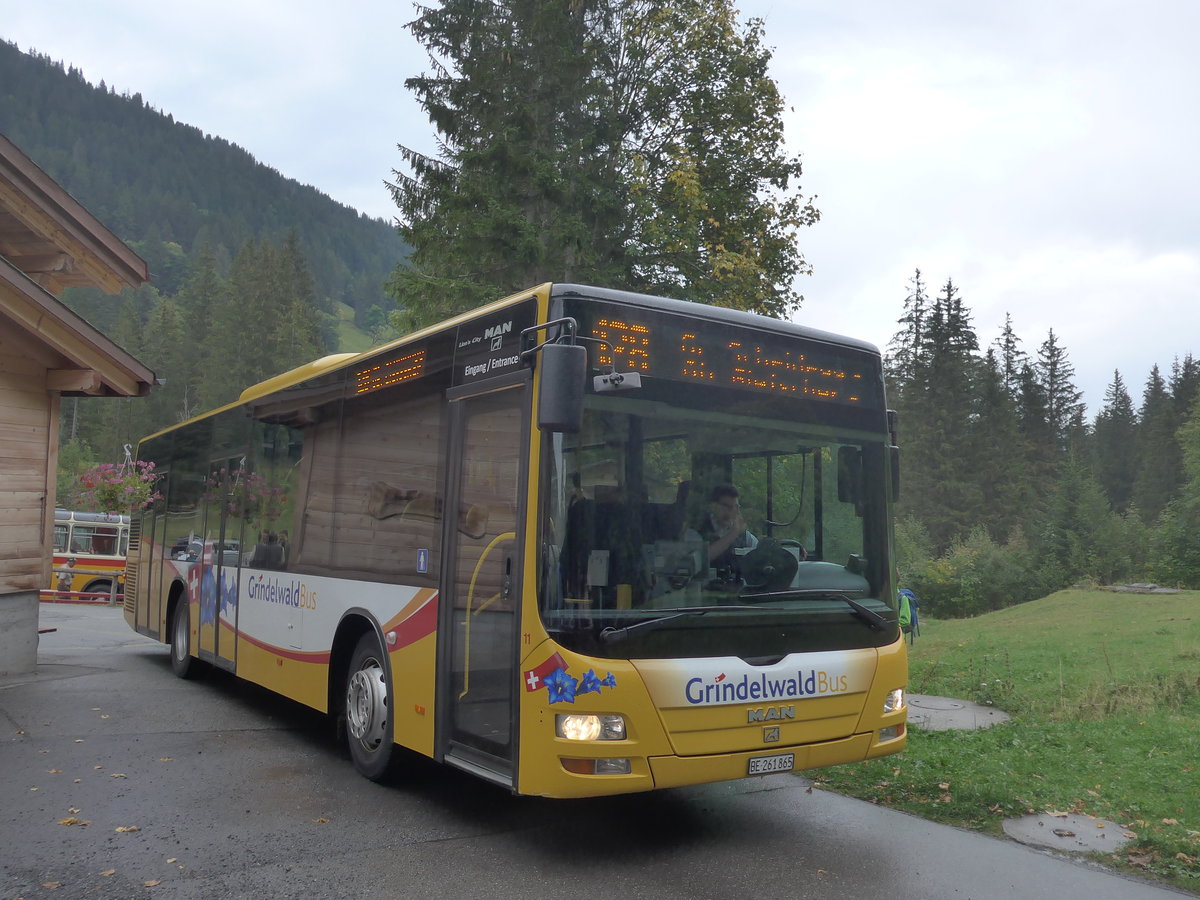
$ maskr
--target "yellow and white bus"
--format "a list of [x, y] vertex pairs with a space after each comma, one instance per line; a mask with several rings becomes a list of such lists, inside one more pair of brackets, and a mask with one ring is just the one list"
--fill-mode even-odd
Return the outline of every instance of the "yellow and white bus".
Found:
[[[571, 797], [631, 792], [847, 763], [893, 753], [905, 747], [907, 662], [895, 600], [891, 510], [899, 478], [894, 421], [886, 410], [880, 353], [873, 346], [782, 321], [674, 300], [570, 284], [544, 284], [366, 352], [325, 358], [244, 390], [239, 401], [142, 440], [138, 457], [156, 463], [163, 498], [134, 522], [124, 612], [135, 630], [171, 644], [172, 667], [185, 678], [200, 664], [216, 666], [331, 715], [347, 738], [355, 767], [380, 780], [414, 751], [524, 794]], [[750, 532], [713, 550], [714, 497], [728, 503], [732, 484]]]
[[56, 509], [53, 534], [52, 587], [42, 592], [41, 598], [58, 602], [103, 602], [113, 597], [114, 584], [118, 598], [122, 589], [129, 539], [130, 515]]

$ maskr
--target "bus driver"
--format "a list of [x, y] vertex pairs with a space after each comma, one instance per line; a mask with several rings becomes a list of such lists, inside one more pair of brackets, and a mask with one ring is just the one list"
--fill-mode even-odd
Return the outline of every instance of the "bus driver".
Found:
[[715, 487], [711, 495], [708, 514], [697, 530], [700, 536], [708, 545], [709, 567], [717, 570], [718, 578], [728, 581], [737, 577], [737, 563], [735, 551], [739, 549], [751, 550], [758, 546], [758, 539], [748, 530], [747, 523], [741, 511], [738, 491], [732, 484], [720, 484]]

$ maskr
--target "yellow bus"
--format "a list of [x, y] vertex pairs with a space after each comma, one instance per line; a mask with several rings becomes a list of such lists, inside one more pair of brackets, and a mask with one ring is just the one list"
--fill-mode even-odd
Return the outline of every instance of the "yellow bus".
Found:
[[62, 602], [104, 602], [112, 597], [114, 585], [119, 596], [122, 589], [129, 539], [130, 519], [128, 515], [56, 509], [53, 534], [52, 587], [42, 593], [42, 598]]
[[[418, 753], [526, 795], [577, 797], [632, 792], [854, 762], [900, 751], [906, 745], [906, 652], [898, 624], [891, 511], [899, 479], [894, 419], [886, 409], [880, 353], [869, 344], [737, 311], [581, 285], [545, 284], [359, 354], [329, 356], [246, 389], [236, 402], [142, 440], [138, 458], [155, 462], [163, 498], [134, 522], [124, 612], [134, 630], [170, 644], [174, 672], [186, 678], [200, 665], [216, 666], [332, 716], [361, 774], [380, 781]], [[736, 540], [717, 534], [721, 517], [737, 531]]]

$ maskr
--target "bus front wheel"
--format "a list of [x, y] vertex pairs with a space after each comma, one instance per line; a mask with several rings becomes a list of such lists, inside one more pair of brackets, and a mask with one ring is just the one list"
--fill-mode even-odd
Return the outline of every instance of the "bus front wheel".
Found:
[[171, 664], [174, 675], [186, 679], [190, 678], [196, 673], [196, 661], [189, 653], [190, 632], [189, 621], [189, 608], [186, 600], [182, 599], [176, 605], [172, 615], [170, 647], [171, 651]]
[[355, 768], [371, 781], [382, 781], [389, 775], [395, 751], [389, 713], [389, 700], [390, 686], [384, 657], [378, 640], [373, 633], [368, 632], [359, 639], [351, 659], [345, 694], [345, 714], [348, 745]]

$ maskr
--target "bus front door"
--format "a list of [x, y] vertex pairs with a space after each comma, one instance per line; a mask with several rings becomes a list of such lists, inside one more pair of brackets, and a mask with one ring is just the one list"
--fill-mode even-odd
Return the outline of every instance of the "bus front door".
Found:
[[526, 421], [523, 386], [451, 402], [451, 486], [448, 510], [457, 509], [457, 515], [446, 515], [447, 564], [444, 570], [441, 604], [443, 636], [440, 688], [439, 743], [445, 761], [498, 783], [511, 785], [514, 779], [517, 645], [520, 581], [518, 524], [523, 500]]

